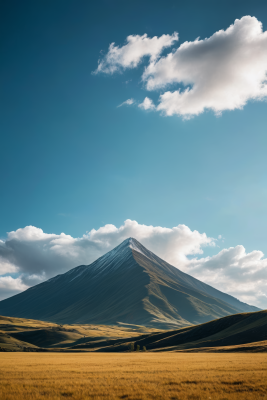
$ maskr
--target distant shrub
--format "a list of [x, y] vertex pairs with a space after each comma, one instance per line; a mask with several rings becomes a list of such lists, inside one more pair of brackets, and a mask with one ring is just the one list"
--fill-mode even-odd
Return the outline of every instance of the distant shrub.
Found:
[[130, 351], [134, 351], [134, 343], [130, 343], [129, 345], [129, 349]]
[[146, 351], [146, 347], [144, 345], [142, 349], [145, 353]]
[[140, 351], [140, 345], [137, 345], [136, 351]]

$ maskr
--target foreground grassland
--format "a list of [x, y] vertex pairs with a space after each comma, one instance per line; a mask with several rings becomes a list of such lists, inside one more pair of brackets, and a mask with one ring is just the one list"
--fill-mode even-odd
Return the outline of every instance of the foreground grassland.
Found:
[[233, 399], [267, 399], [267, 353], [247, 354], [238, 354], [164, 353], [78, 353], [74, 354], [32, 353], [21, 353], [0, 353], [0, 400], [71, 399], [177, 399]]

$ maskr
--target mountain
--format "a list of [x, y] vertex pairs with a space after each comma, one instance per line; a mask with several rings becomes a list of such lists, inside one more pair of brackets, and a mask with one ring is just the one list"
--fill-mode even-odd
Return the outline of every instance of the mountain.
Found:
[[166, 329], [173, 327], [180, 327], [203, 323], [223, 316], [245, 312], [257, 311], [257, 308], [243, 303], [231, 296], [219, 291], [172, 266], [147, 249], [132, 237], [124, 241], [118, 246], [88, 266], [83, 265], [72, 269], [66, 273], [55, 277], [33, 287], [19, 294], [0, 302], [0, 315], [41, 320], [65, 324], [75, 323], [100, 324], [112, 325], [121, 323], [141, 325]]

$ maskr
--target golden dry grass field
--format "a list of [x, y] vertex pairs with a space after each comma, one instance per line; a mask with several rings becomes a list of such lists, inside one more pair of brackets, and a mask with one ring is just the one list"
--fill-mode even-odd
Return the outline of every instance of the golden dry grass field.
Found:
[[0, 400], [67, 399], [171, 399], [232, 399], [267, 399], [267, 354], [231, 353], [224, 354], [212, 353], [123, 353], [78, 353], [74, 354], [32, 353], [0, 353]]

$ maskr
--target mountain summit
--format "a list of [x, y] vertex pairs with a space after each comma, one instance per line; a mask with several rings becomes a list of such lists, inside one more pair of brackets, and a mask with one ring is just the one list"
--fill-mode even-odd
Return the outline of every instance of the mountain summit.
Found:
[[60, 323], [116, 324], [121, 323], [142, 325], [160, 328], [181, 327], [205, 322], [228, 315], [243, 312], [257, 311], [257, 308], [243, 303], [231, 296], [219, 291], [172, 266], [147, 249], [134, 238], [129, 238], [88, 266], [82, 265], [72, 269], [66, 273], [50, 279], [6, 300], [0, 301], [0, 315], [50, 321]]

